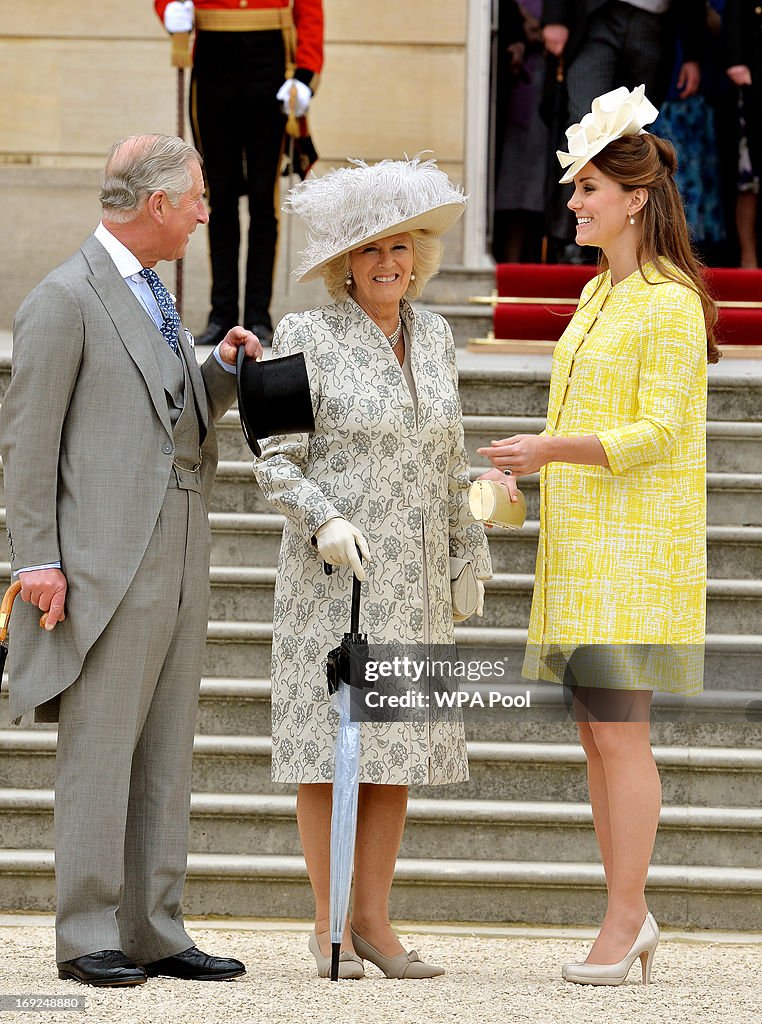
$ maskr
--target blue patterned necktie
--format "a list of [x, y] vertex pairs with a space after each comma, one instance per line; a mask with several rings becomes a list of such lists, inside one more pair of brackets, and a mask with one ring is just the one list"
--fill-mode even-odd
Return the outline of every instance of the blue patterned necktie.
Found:
[[145, 268], [140, 271], [140, 275], [146, 280], [155, 298], [163, 319], [160, 332], [174, 353], [179, 356], [178, 333], [181, 322], [169, 292], [153, 269]]

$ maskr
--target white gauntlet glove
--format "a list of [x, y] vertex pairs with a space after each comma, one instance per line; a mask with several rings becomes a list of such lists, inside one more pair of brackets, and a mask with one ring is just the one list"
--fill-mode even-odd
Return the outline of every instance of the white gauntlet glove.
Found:
[[342, 518], [332, 518], [316, 530], [315, 538], [319, 554], [324, 561], [333, 565], [351, 565], [355, 575], [361, 582], [367, 578], [358, 554], [358, 548], [364, 560], [369, 560], [370, 554], [366, 539], [358, 529]]
[[305, 115], [309, 107], [313, 92], [305, 83], [297, 79], [289, 79], [281, 86], [276, 95], [276, 99], [281, 102], [283, 112], [288, 115], [290, 112], [290, 101], [292, 89], [296, 88], [296, 93], [293, 114], [297, 117], [301, 117]]
[[164, 13], [164, 23], [166, 30], [170, 33], [189, 32], [192, 30], [194, 21], [194, 5], [192, 0], [173, 0], [167, 6]]

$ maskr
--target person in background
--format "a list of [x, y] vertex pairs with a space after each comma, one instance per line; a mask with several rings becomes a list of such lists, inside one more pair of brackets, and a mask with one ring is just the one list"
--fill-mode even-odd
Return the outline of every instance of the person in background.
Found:
[[[542, 13], [543, 37], [551, 61], [562, 59], [568, 102], [566, 123], [578, 123], [591, 106], [594, 98], [621, 86], [631, 89], [642, 83], [658, 108], [666, 97], [675, 57], [675, 39], [681, 40], [683, 60], [675, 85], [681, 98], [693, 95], [700, 85], [701, 44], [705, 22], [705, 0], [544, 0]], [[577, 262], [585, 258], [574, 244], [574, 224], [566, 209], [567, 189], [555, 189], [548, 224], [554, 253], [563, 262]], [[550, 137], [550, 147], [554, 152], [561, 143], [563, 124], [558, 125], [559, 138]]]
[[[326, 657], [350, 623], [351, 570], [324, 575], [323, 565], [348, 566], [364, 582], [361, 625], [371, 645], [403, 644], [406, 651], [454, 643], [449, 556], [470, 560], [480, 581], [491, 576], [491, 564], [483, 527], [474, 521], [468, 506], [469, 472], [458, 393], [455, 348], [450, 326], [440, 315], [412, 306], [441, 262], [441, 235], [461, 217], [467, 199], [431, 161], [416, 159], [367, 165], [360, 161], [304, 182], [289, 193], [288, 208], [306, 220], [308, 244], [299, 273], [301, 282], [322, 277], [333, 301], [322, 307], [286, 316], [276, 328], [273, 355], [304, 353], [316, 415], [313, 433], [267, 438], [253, 470], [264, 495], [286, 519], [276, 580], [272, 660], [273, 780], [298, 784], [297, 817], [304, 855], [315, 899], [315, 930], [308, 943], [322, 978], [329, 972], [329, 865], [333, 767], [337, 719], [326, 694]], [[393, 978], [422, 979], [445, 973], [404, 948], [390, 926], [388, 901], [406, 815], [408, 786], [457, 783], [469, 777], [463, 723], [458, 719], [363, 724], [351, 925], [345, 927], [340, 977], [361, 978], [364, 958]]]
[[487, 475], [515, 494], [516, 478], [540, 471], [540, 533], [524, 675], [566, 684], [586, 758], [593, 819], [607, 885], [608, 905], [600, 930], [585, 961], [564, 966], [566, 981], [595, 985], [622, 985], [635, 959], [641, 959], [643, 979], [647, 984], [660, 931], [646, 904], [645, 886], [660, 814], [661, 784], [650, 744], [650, 708], [654, 690], [691, 695], [703, 689], [706, 582], [706, 433], [707, 363], [719, 360], [712, 333], [718, 316], [691, 249], [682, 203], [675, 183], [676, 155], [670, 143], [641, 129], [659, 116], [641, 86], [630, 94], [625, 87], [596, 99], [584, 123], [567, 129], [568, 151], [558, 153], [564, 172], [561, 181], [575, 185], [569, 206], [577, 222], [577, 243], [601, 250], [600, 273], [584, 288], [578, 308], [554, 350], [546, 430], [540, 435], [515, 435], [478, 450], [494, 464]]
[[735, 108], [728, 120], [735, 126], [736, 183], [735, 220], [738, 237], [740, 267], [758, 268], [758, 246], [757, 229], [759, 217], [758, 200], [762, 170], [762, 6], [754, 0], [726, 0], [723, 21], [724, 62], [727, 76], [735, 88], [731, 103]]
[[194, 140], [203, 157], [209, 204], [209, 239], [211, 266], [211, 308], [207, 327], [197, 340], [199, 345], [216, 345], [239, 320], [240, 195], [248, 196], [249, 218], [242, 323], [267, 345], [273, 336], [270, 309], [278, 228], [278, 185], [286, 117], [293, 96], [295, 117], [307, 113], [323, 63], [323, 0], [195, 0], [155, 0], [155, 9], [169, 33], [196, 31], [190, 99], [191, 120]]
[[[156, 975], [192, 980], [228, 980], [246, 972], [241, 961], [207, 955], [196, 948], [184, 927], [181, 901], [186, 871], [193, 740], [208, 617], [210, 541], [207, 508], [217, 463], [215, 423], [236, 399], [235, 353], [242, 344], [252, 359], [263, 355], [258, 340], [240, 326], [232, 329], [200, 368], [171, 297], [152, 267], [183, 256], [191, 233], [207, 221], [200, 154], [176, 136], [139, 135], [115, 143], [108, 157], [101, 194], [102, 221], [76, 254], [45, 278], [22, 304], [14, 325], [11, 380], [0, 411], [0, 435], [11, 566], [21, 581], [24, 604], [14, 611], [9, 667], [11, 716], [16, 720], [34, 708], [37, 721], [58, 721], [55, 794], [56, 947], [59, 977], [95, 986], [132, 986]], [[38, 629], [39, 609], [46, 614], [46, 631]]]
[[710, 265], [724, 265], [727, 252], [725, 217], [723, 206], [722, 163], [719, 151], [715, 112], [720, 93], [726, 90], [718, 71], [720, 20], [713, 8], [707, 4], [706, 26], [702, 48], [701, 83], [698, 92], [688, 96], [681, 96], [677, 85], [683, 65], [682, 46], [678, 39], [676, 59], [669, 91], [653, 129], [655, 133], [669, 140], [675, 148], [679, 160], [675, 178], [682, 197], [692, 242], [704, 262]]
[[495, 189], [495, 225], [492, 252], [498, 262], [539, 262], [545, 200], [544, 177], [537, 171], [545, 166], [548, 142], [546, 125], [538, 114], [544, 79], [544, 48], [539, 18], [543, 0], [526, 0], [520, 5], [513, 0], [502, 0], [499, 8], [497, 97], [496, 114], [497, 161]]

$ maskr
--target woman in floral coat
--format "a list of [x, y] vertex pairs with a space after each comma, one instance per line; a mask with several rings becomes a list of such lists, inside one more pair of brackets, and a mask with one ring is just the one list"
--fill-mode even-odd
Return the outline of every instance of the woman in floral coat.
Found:
[[712, 334], [717, 315], [691, 250], [684, 211], [674, 178], [677, 162], [672, 144], [640, 130], [659, 115], [640, 87], [631, 93], [624, 87], [596, 99], [590, 114], [567, 131], [570, 153], [557, 154], [575, 191], [568, 204], [577, 218], [577, 243], [602, 249], [601, 272], [584, 290], [578, 308], [554, 351], [546, 431], [541, 436], [518, 435], [481, 450], [496, 466], [489, 473], [514, 491], [514, 478], [541, 470], [541, 529], [524, 673], [568, 683], [587, 765], [591, 805], [608, 891], [608, 909], [586, 961], [564, 967], [566, 981], [599, 985], [620, 985], [638, 957], [647, 983], [660, 930], [646, 907], [645, 885], [659, 817], [661, 788], [648, 734], [653, 691], [689, 694], [702, 690], [706, 579], [705, 459], [707, 364], [719, 358]]
[[[322, 276], [335, 303], [283, 318], [274, 335], [273, 354], [304, 353], [316, 417], [314, 433], [268, 438], [253, 470], [266, 497], [286, 518], [275, 592], [272, 671], [273, 779], [299, 785], [297, 816], [306, 862], [316, 901], [316, 926], [310, 942], [321, 975], [327, 974], [331, 787], [337, 719], [326, 695], [325, 657], [349, 627], [352, 572], [348, 567], [325, 576], [323, 562], [348, 566], [364, 581], [360, 622], [371, 644], [445, 645], [454, 643], [449, 556], [471, 559], [479, 579], [489, 578], [491, 569], [484, 531], [469, 514], [467, 497], [469, 482], [452, 333], [443, 317], [410, 306], [439, 265], [442, 233], [461, 215], [466, 200], [432, 161], [415, 160], [343, 168], [299, 185], [289, 196], [290, 209], [305, 217], [309, 231], [300, 280]], [[388, 976], [418, 978], [444, 973], [403, 950], [388, 921], [388, 897], [405, 817], [408, 785], [456, 783], [469, 778], [462, 721], [363, 724], [352, 929], [344, 934], [342, 977], [362, 976], [362, 966], [353, 951], [379, 965]]]

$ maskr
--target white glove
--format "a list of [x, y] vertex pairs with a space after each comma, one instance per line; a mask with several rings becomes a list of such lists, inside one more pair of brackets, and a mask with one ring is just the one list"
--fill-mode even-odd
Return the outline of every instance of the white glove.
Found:
[[476, 616], [483, 617], [485, 590], [484, 581], [477, 579], [477, 599]]
[[367, 578], [357, 550], [367, 562], [370, 557], [367, 541], [359, 530], [343, 518], [338, 517], [325, 522], [316, 532], [315, 537], [318, 551], [323, 561], [335, 565], [350, 564], [355, 575], [361, 582]]
[[169, 33], [189, 32], [192, 30], [194, 21], [194, 5], [192, 0], [173, 0], [166, 7], [163, 18], [165, 27]]
[[298, 117], [304, 116], [308, 110], [313, 93], [311, 89], [304, 83], [297, 79], [287, 79], [276, 94], [276, 99], [281, 102], [283, 112], [288, 115], [291, 112], [290, 107], [290, 102], [292, 91], [295, 87], [296, 93], [293, 114]]

